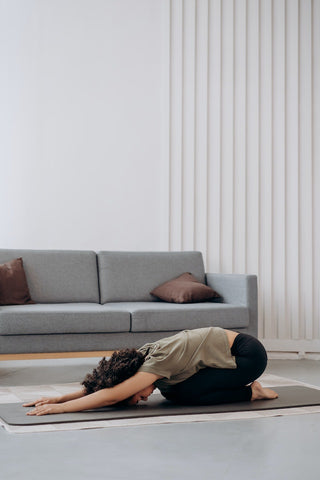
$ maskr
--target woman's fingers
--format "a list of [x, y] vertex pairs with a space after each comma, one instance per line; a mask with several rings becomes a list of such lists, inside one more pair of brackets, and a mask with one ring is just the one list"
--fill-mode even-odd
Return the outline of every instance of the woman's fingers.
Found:
[[29, 403], [23, 404], [24, 407], [39, 406], [41, 405], [50, 403], [50, 399], [48, 398], [41, 398]]
[[23, 404], [24, 407], [29, 407], [34, 406], [42, 400], [34, 400], [36, 401], [31, 401], [33, 402]]
[[34, 409], [27, 412], [27, 415], [33, 416], [34, 415], [38, 416], [43, 415], [50, 414], [63, 413], [63, 406], [58, 404], [46, 404], [48, 405], [44, 405], [38, 406]]
[[36, 403], [35, 402], [35, 406], [38, 406], [51, 403], [52, 402], [48, 399], [49, 400], [42, 400]]
[[34, 415], [38, 416], [43, 415], [50, 413], [48, 409], [48, 407], [37, 407], [37, 408], [29, 412], [27, 412], [27, 415], [33, 416]]
[[54, 398], [44, 397], [42, 398], [38, 398], [38, 400], [33, 401], [35, 402], [25, 403], [22, 405], [25, 407], [37, 407], [41, 405], [46, 405], [49, 403], [56, 403], [56, 401]]

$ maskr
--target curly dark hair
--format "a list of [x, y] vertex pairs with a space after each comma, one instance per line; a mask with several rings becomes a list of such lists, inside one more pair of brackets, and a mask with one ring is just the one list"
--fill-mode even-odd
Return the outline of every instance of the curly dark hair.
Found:
[[123, 349], [113, 353], [108, 361], [104, 356], [92, 373], [87, 374], [85, 378], [81, 383], [85, 388], [86, 395], [93, 393], [101, 389], [113, 387], [134, 375], [143, 363], [144, 363], [145, 355], [134, 348]]

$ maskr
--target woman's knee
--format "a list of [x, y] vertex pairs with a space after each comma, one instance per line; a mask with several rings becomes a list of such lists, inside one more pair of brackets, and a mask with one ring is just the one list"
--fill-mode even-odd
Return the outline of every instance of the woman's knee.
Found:
[[265, 349], [262, 343], [256, 338], [250, 335], [246, 334], [241, 334], [236, 337], [234, 344], [232, 348], [232, 354], [236, 356], [236, 359], [245, 359], [251, 363], [259, 366], [260, 370], [264, 371], [267, 365], [267, 354]]
[[242, 356], [240, 355], [235, 357], [239, 373], [241, 372], [242, 376], [247, 379], [246, 384], [253, 381], [262, 375], [266, 368], [268, 359], [267, 358], [267, 354], [264, 348], [261, 343], [261, 347], [252, 349], [248, 355]]
[[259, 376], [264, 372], [267, 366], [268, 361], [267, 354], [265, 351], [261, 358], [259, 363], [260, 371]]
[[259, 377], [265, 370], [266, 369], [268, 360], [267, 353], [262, 343], [257, 339], [254, 340], [256, 340], [255, 344], [255, 348], [254, 357], [256, 359], [256, 363], [258, 374]]

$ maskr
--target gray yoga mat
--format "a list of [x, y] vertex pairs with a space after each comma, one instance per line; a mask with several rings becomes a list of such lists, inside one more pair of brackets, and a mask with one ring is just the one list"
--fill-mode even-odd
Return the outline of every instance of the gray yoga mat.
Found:
[[215, 405], [195, 406], [191, 406], [177, 405], [167, 400], [160, 394], [155, 393], [150, 396], [147, 402], [142, 402], [134, 406], [112, 407], [107, 407], [79, 412], [38, 416], [27, 416], [26, 412], [33, 409], [24, 407], [20, 403], [0, 404], [0, 416], [7, 424], [14, 425], [32, 425], [77, 422], [81, 422], [142, 417], [215, 413], [263, 410], [287, 408], [316, 405], [320, 405], [320, 390], [301, 386], [284, 386], [282, 387], [273, 387], [279, 395], [277, 399]]

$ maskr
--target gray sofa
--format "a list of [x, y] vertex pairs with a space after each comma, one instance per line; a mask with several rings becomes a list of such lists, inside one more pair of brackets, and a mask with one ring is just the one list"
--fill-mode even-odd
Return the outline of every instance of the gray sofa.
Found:
[[[0, 249], [0, 264], [22, 256], [31, 297], [37, 304], [0, 306], [0, 354], [111, 350], [128, 347], [137, 347], [183, 330], [209, 326], [218, 326], [257, 336], [257, 279], [255, 275], [205, 273], [202, 254], [198, 252], [134, 252], [33, 250], [12, 250]], [[185, 272], [191, 272], [196, 278], [212, 287], [223, 297], [223, 303], [208, 302], [189, 304], [171, 304], [156, 299], [148, 293], [155, 287], [166, 281], [176, 277]]]

